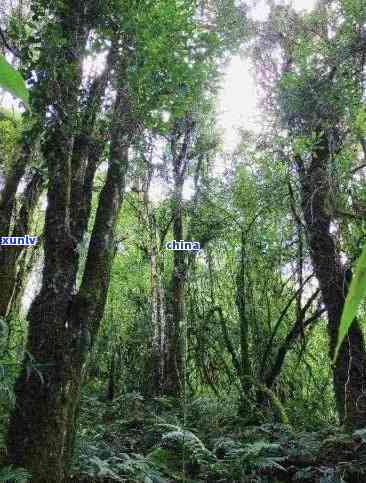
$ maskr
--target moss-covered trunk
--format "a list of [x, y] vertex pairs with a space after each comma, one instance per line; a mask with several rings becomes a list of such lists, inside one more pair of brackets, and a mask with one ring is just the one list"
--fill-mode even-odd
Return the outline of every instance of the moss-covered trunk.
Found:
[[[11, 418], [8, 435], [9, 462], [29, 469], [35, 482], [62, 482], [70, 464], [75, 434], [83, 367], [87, 353], [95, 339], [103, 313], [109, 282], [110, 271], [114, 253], [114, 230], [123, 197], [128, 158], [128, 148], [132, 133], [131, 124], [125, 133], [121, 132], [121, 120], [128, 106], [125, 89], [121, 88], [116, 101], [107, 179], [100, 197], [82, 282], [78, 294], [72, 295], [77, 271], [78, 257], [64, 220], [68, 219], [60, 208], [68, 205], [66, 190], [70, 185], [70, 167], [66, 163], [58, 167], [58, 173], [51, 172], [45, 232], [45, 263], [42, 290], [32, 305], [29, 316], [29, 334], [26, 357], [21, 374], [17, 381], [15, 390], [17, 403]], [[69, 180], [62, 185], [60, 180]]]
[[[70, 311], [78, 268], [79, 259], [77, 245], [79, 240], [73, 236], [71, 220], [70, 202], [72, 198], [72, 189], [75, 137], [79, 133], [80, 91], [82, 75], [82, 65], [88, 33], [85, 21], [85, 3], [72, 1], [62, 5], [51, 5], [55, 23], [62, 36], [64, 47], [55, 53], [45, 39], [39, 62], [48, 70], [47, 82], [40, 81], [36, 88], [37, 94], [52, 104], [52, 112], [41, 148], [47, 167], [49, 181], [48, 186], [44, 233], [44, 265], [41, 291], [32, 303], [28, 316], [29, 324], [28, 337], [22, 369], [15, 386], [16, 403], [10, 419], [7, 437], [8, 463], [23, 467], [31, 472], [33, 482], [62, 482], [71, 452], [70, 442], [73, 438], [71, 427], [80, 388], [80, 378], [83, 356], [81, 349], [83, 335], [79, 326], [70, 317]], [[65, 51], [73, 52], [66, 63], [64, 55]], [[54, 24], [50, 24], [48, 34], [53, 35]], [[60, 95], [54, 94], [55, 85]], [[48, 91], [54, 92], [51, 99]]]
[[[331, 216], [326, 208], [329, 189], [328, 169], [330, 160], [329, 143], [325, 132], [321, 138], [313, 154], [308, 166], [299, 158], [297, 162], [301, 182], [302, 208], [306, 225], [307, 239], [315, 272], [318, 279], [323, 299], [328, 315], [328, 330], [330, 342], [330, 357], [333, 358], [343, 306], [346, 298], [348, 282], [344, 266], [341, 261], [341, 256], [331, 232]], [[363, 334], [357, 320], [354, 320], [348, 335], [341, 347], [340, 353], [333, 370], [334, 388], [338, 413], [341, 421], [346, 425], [353, 428], [360, 428], [366, 426], [366, 414], [363, 401], [366, 384], [366, 354]]]
[[[165, 351], [163, 392], [173, 396], [178, 396], [182, 388], [184, 376], [182, 372], [183, 368], [182, 359], [182, 324], [184, 324], [184, 296], [187, 273], [187, 267], [185, 251], [173, 251], [173, 270], [167, 296], [166, 330], [164, 343]], [[190, 116], [186, 115], [184, 119], [177, 122], [171, 137], [171, 152], [174, 182], [173, 205], [173, 235], [175, 240], [179, 242], [184, 237], [183, 220], [183, 187], [189, 160], [189, 152], [194, 124]]]
[[251, 366], [249, 354], [249, 322], [246, 311], [246, 299], [245, 260], [246, 258], [245, 235], [242, 229], [241, 238], [240, 257], [236, 277], [236, 304], [239, 316], [240, 342], [240, 373], [238, 374], [242, 391], [241, 403], [240, 405], [239, 412], [245, 413], [247, 409], [247, 401], [248, 393], [252, 385], [251, 380]]
[[30, 469], [34, 481], [62, 481], [65, 461], [69, 404], [72, 399], [73, 382], [78, 371], [71, 348], [79, 338], [77, 332], [67, 324], [67, 315], [77, 270], [77, 253], [69, 232], [69, 204], [71, 172], [70, 165], [70, 155], [72, 148], [72, 140], [66, 136], [63, 125], [56, 125], [43, 149], [47, 160], [49, 177], [48, 203], [45, 222], [45, 261], [41, 291], [32, 304], [28, 317], [29, 321], [28, 341], [22, 371], [15, 385], [16, 404], [11, 417], [8, 435], [8, 453], [10, 463]]

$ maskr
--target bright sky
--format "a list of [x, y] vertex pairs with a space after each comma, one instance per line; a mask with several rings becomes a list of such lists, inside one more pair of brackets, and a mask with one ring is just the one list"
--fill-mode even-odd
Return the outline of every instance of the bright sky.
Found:
[[[219, 101], [219, 124], [224, 133], [224, 147], [226, 151], [230, 151], [234, 149], [239, 140], [238, 129], [240, 127], [250, 130], [258, 130], [260, 126], [256, 122], [258, 116], [256, 90], [254, 76], [249, 61], [238, 56], [234, 56], [228, 66], [225, 76], [222, 92]], [[265, 0], [259, 0], [251, 11], [251, 16], [257, 20], [262, 21], [266, 20], [269, 12], [269, 9]], [[309, 11], [315, 7], [316, 0], [293, 0], [291, 3], [296, 10], [300, 11], [304, 10]]]
[[[249, 61], [238, 56], [234, 56], [228, 66], [225, 75], [221, 95], [218, 101], [218, 123], [223, 132], [224, 151], [231, 152], [236, 146], [239, 140], [238, 128], [242, 128], [250, 130], [260, 130], [259, 113], [257, 107], [256, 87], [253, 72]], [[266, 0], [260, 0], [255, 2], [255, 6], [251, 11], [251, 16], [257, 20], [262, 21], [266, 20], [269, 12]], [[316, 0], [292, 0], [292, 4], [297, 11], [310, 10], [315, 7]], [[151, 194], [153, 199], [164, 197], [162, 184], [157, 182], [152, 184]], [[18, 104], [9, 94], [0, 94], [0, 104], [10, 106], [15, 106]], [[185, 186], [185, 195], [188, 199], [192, 191], [192, 186]], [[224, 166], [217, 166], [218, 173], [224, 170]], [[97, 58], [96, 65], [101, 65]]]
[[[258, 117], [256, 91], [254, 78], [250, 64], [248, 60], [242, 59], [238, 56], [234, 56], [228, 66], [225, 76], [221, 96], [219, 100], [219, 117], [218, 122], [224, 133], [224, 146], [225, 150], [230, 151], [234, 149], [239, 139], [237, 130], [240, 126], [246, 129], [258, 129], [259, 125], [255, 121]], [[253, 18], [260, 21], [266, 20], [269, 10], [266, 0], [253, 1], [256, 6], [251, 9], [250, 13]], [[308, 11], [314, 8], [316, 0], [289, 0], [294, 8], [299, 11], [304, 10]], [[0, 105], [12, 106], [16, 107], [19, 103], [7, 93], [0, 93]], [[97, 58], [95, 65], [101, 65]]]

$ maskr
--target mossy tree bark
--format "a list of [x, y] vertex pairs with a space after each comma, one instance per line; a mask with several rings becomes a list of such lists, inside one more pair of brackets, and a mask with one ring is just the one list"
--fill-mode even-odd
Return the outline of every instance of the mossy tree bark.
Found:
[[[308, 165], [300, 158], [296, 159], [300, 179], [302, 202], [302, 209], [305, 221], [307, 238], [313, 265], [320, 287], [324, 304], [327, 310], [328, 318], [328, 330], [330, 341], [330, 357], [333, 358], [343, 308], [347, 292], [348, 282], [346, 272], [341, 260], [341, 255], [331, 232], [331, 216], [327, 207], [327, 202], [329, 191], [329, 175], [328, 170], [331, 157], [327, 132], [324, 131], [316, 148], [313, 152]], [[366, 425], [365, 391], [366, 387], [366, 356], [364, 338], [358, 321], [354, 320], [347, 336], [342, 344], [338, 358], [333, 368], [333, 377], [335, 394], [338, 413], [342, 423], [351, 428], [360, 428]]]
[[154, 167], [151, 160], [145, 159], [145, 173], [142, 184], [142, 199], [143, 209], [140, 215], [140, 220], [147, 228], [146, 252], [149, 260], [149, 264], [151, 293], [151, 304], [150, 308], [151, 318], [151, 348], [148, 352], [146, 362], [144, 391], [147, 396], [154, 396], [163, 394], [164, 378], [164, 346], [166, 327], [166, 309], [165, 292], [163, 284], [164, 263], [161, 251], [163, 242], [158, 232], [157, 222], [152, 204], [150, 200], [149, 192], [152, 178], [154, 173]]
[[[32, 360], [26, 359], [16, 385], [17, 404], [11, 419], [8, 435], [9, 462], [28, 468], [32, 474], [34, 481], [45, 482], [62, 482], [72, 455], [83, 368], [87, 353], [95, 339], [103, 313], [109, 282], [109, 275], [114, 253], [114, 228], [122, 201], [125, 183], [124, 178], [127, 167], [129, 142], [131, 130], [126, 134], [121, 133], [121, 115], [126, 109], [126, 97], [120, 93], [117, 97], [115, 109], [115, 127], [112, 133], [111, 149], [107, 179], [100, 197], [82, 282], [78, 294], [72, 295], [77, 269], [77, 256], [71, 239], [65, 236], [64, 223], [58, 218], [57, 232], [50, 220], [55, 220], [54, 201], [50, 196], [46, 215], [44, 280], [41, 292], [32, 305], [29, 316], [29, 334], [27, 353], [31, 354]], [[61, 259], [70, 261], [66, 264], [61, 263]], [[60, 207], [60, 199], [56, 206]]]
[[[11, 221], [14, 214], [14, 210], [16, 199], [16, 195], [19, 184], [25, 172], [26, 167], [29, 162], [30, 154], [30, 148], [28, 144], [23, 146], [22, 151], [10, 175], [6, 178], [4, 187], [1, 193], [0, 202], [0, 236], [8, 236], [11, 228]], [[0, 264], [1, 268], [0, 279], [0, 293], [5, 295], [0, 298], [0, 317], [5, 317], [8, 311], [8, 307], [12, 292], [12, 287], [9, 288], [8, 275], [6, 267], [7, 247], [0, 246]]]
[[[33, 482], [63, 482], [72, 455], [83, 368], [87, 352], [95, 339], [104, 308], [108, 287], [110, 269], [114, 253], [114, 229], [123, 196], [128, 158], [128, 150], [134, 130], [131, 122], [128, 92], [126, 88], [127, 48], [121, 50], [121, 59], [118, 63], [119, 82], [112, 119], [109, 165], [106, 182], [100, 196], [83, 277], [79, 291], [74, 294], [79, 262], [78, 245], [84, 234], [89, 216], [94, 173], [98, 162], [98, 145], [93, 140], [95, 113], [86, 114], [88, 130], [81, 132], [77, 127], [76, 116], [79, 111], [82, 61], [88, 33], [82, 21], [84, 6], [71, 1], [73, 7], [59, 19], [74, 60], [66, 70], [64, 63], [57, 73], [62, 95], [54, 107], [56, 114], [48, 130], [43, 149], [49, 175], [48, 202], [45, 219], [44, 240], [45, 258], [41, 291], [32, 304], [29, 314], [29, 329], [25, 361], [15, 386], [16, 404], [11, 417], [7, 437], [8, 463], [27, 468], [31, 472]], [[105, 78], [100, 86], [91, 93], [98, 109], [106, 84]], [[70, 207], [77, 200], [79, 205]]]
[[[173, 270], [167, 296], [166, 330], [164, 343], [165, 349], [164, 372], [163, 393], [177, 397], [182, 389], [183, 379], [181, 326], [184, 322], [184, 297], [187, 273], [187, 265], [185, 251], [173, 251]], [[194, 123], [191, 117], [188, 115], [177, 122], [171, 137], [171, 151], [174, 183], [173, 206], [173, 236], [176, 241], [182, 240], [184, 235], [183, 222], [184, 215], [183, 210], [183, 187], [189, 162], [189, 151], [191, 147]]]

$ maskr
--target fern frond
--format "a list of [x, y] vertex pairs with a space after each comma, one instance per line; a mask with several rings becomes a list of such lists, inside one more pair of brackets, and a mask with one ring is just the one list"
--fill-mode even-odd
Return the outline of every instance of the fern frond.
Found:
[[9, 483], [9, 482], [24, 483], [30, 481], [31, 476], [29, 472], [27, 470], [20, 468], [13, 468], [12, 466], [8, 466], [0, 470], [0, 482]]

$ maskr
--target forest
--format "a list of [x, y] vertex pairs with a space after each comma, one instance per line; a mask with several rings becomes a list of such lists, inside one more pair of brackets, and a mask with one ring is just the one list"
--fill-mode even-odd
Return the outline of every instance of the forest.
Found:
[[[70, 483], [117, 482], [166, 483], [366, 483], [366, 347], [365, 343], [366, 283], [366, 1], [359, 0], [2, 0], [0, 4], [0, 482]], [[255, 118], [233, 128], [220, 122], [223, 89], [231, 61], [240, 58], [233, 101], [238, 108], [256, 102]], [[236, 142], [228, 147], [224, 132], [235, 130]], [[248, 74], [255, 85], [255, 100], [248, 93]]]

